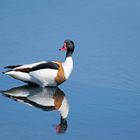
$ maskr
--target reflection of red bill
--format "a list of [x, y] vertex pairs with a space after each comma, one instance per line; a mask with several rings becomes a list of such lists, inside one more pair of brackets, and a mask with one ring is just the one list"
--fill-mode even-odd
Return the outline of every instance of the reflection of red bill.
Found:
[[56, 132], [59, 133], [60, 129], [60, 125], [56, 125]]
[[62, 51], [66, 51], [67, 49], [66, 44], [65, 42], [63, 47], [58, 50]]

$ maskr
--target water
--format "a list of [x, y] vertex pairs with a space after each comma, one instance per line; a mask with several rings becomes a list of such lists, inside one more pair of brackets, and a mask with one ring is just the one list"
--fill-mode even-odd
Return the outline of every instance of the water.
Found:
[[[1, 60], [0, 67], [0, 71], [3, 71], [3, 67], [12, 64], [20, 64], [31, 63], [44, 60], [64, 60], [65, 55], [57, 50], [62, 46], [64, 40], [68, 38], [73, 39], [76, 45], [76, 49], [73, 56], [74, 60], [74, 70], [69, 80], [59, 87], [67, 99], [69, 104], [69, 113], [67, 119], [67, 127], [62, 135], [56, 132], [56, 127], [60, 122], [60, 113], [58, 110], [52, 111], [44, 111], [40, 108], [35, 107], [31, 107], [23, 103], [14, 101], [13, 98], [8, 98], [0, 94], [0, 104], [1, 108], [0, 115], [0, 139], [9, 139], [14, 140], [21, 139], [32, 139], [36, 140], [41, 139], [73, 139], [80, 140], [85, 139], [110, 140], [139, 140], [140, 136], [139, 130], [140, 126], [140, 73], [139, 75], [140, 67], [139, 65], [140, 55], [139, 39], [140, 35], [140, 2], [136, 0], [132, 1], [114, 1], [110, 0], [104, 1], [91, 0], [83, 1], [78, 0], [69, 2], [64, 0], [58, 1], [53, 0], [33, 1], [28, 1], [20, 2], [16, 0], [12, 1], [0, 1], [0, 48], [1, 52], [0, 56]], [[6, 90], [17, 87], [24, 86], [23, 82], [17, 81], [5, 75], [0, 74], [0, 90]], [[38, 92], [34, 92], [39, 96]]]

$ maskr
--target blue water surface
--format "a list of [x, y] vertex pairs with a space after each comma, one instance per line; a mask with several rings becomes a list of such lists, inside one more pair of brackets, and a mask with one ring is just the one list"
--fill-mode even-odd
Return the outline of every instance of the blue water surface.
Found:
[[[2, 72], [5, 66], [13, 64], [22, 64], [31, 63], [44, 60], [64, 60], [66, 54], [57, 50], [62, 46], [65, 39], [70, 39], [74, 40], [76, 48], [73, 56], [74, 62], [74, 70], [69, 80], [59, 87], [65, 94], [69, 101], [70, 111], [68, 117], [68, 127], [65, 133], [60, 135], [55, 132], [55, 125], [59, 123], [60, 119], [59, 112], [45, 112], [39, 109], [31, 107], [0, 95], [0, 139], [20, 140], [25, 139], [29, 140], [48, 139], [86, 140], [136, 140], [140, 140], [140, 64], [140, 18], [140, 1], [136, 0], [105, 0], [88, 0], [84, 1], [78, 0], [44, 0], [40, 1], [34, 0], [27, 1], [11, 0], [0, 0], [0, 53], [0, 71]], [[17, 81], [6, 75], [0, 74], [0, 90], [5, 90], [24, 85], [23, 82]]]

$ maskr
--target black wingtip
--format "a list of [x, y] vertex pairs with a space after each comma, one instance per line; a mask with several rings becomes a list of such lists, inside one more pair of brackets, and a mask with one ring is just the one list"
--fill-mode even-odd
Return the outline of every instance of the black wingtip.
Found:
[[22, 65], [11, 65], [13, 66], [7, 66], [3, 68], [5, 69], [12, 69], [20, 66]]
[[2, 72], [2, 74], [5, 74], [7, 72]]
[[3, 94], [1, 95], [5, 95], [5, 91], [4, 90], [0, 90], [0, 92]]
[[4, 93], [4, 91], [2, 90], [0, 90], [1, 93]]
[[3, 71], [2, 74], [6, 74], [8, 72], [12, 70], [6, 70], [8, 71]]
[[11, 67], [7, 66], [5, 67], [3, 68], [6, 69], [10, 68]]

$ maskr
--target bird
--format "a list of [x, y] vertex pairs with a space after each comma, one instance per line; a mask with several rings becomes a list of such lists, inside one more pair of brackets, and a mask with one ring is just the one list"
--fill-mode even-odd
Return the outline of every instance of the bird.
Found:
[[68, 39], [64, 41], [63, 46], [58, 50], [62, 51], [66, 51], [65, 61], [63, 62], [55, 60], [56, 61], [43, 61], [35, 63], [30, 64], [18, 65], [11, 65], [4, 68], [9, 70], [3, 72], [3, 74], [6, 74], [16, 79], [24, 82], [30, 84], [35, 84], [41, 87], [55, 87], [61, 84], [68, 79], [71, 74], [73, 70], [73, 62], [72, 55], [74, 51], [75, 47], [75, 45], [73, 41]]
[[16, 87], [6, 90], [1, 91], [2, 95], [5, 97], [7, 97], [14, 100], [15, 101], [25, 104], [29, 106], [37, 108], [42, 110], [43, 111], [49, 112], [56, 111], [60, 113], [60, 120], [59, 124], [56, 124], [55, 128], [56, 132], [60, 134], [61, 133], [65, 133], [67, 129], [68, 126], [67, 119], [69, 112], [69, 105], [67, 97], [66, 98], [65, 94], [60, 88], [56, 87], [40, 87], [32, 85], [24, 85], [22, 86]]

